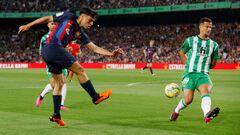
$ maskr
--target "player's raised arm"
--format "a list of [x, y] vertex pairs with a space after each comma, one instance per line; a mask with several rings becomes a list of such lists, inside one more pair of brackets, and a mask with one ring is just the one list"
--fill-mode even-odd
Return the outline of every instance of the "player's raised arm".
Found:
[[47, 23], [53, 21], [53, 17], [51, 16], [45, 16], [40, 18], [39, 18], [25, 25], [20, 26], [19, 29], [18, 33], [20, 33], [26, 31], [27, 31], [32, 27], [36, 25]]
[[87, 45], [88, 48], [94, 52], [100, 54], [109, 56], [113, 56], [114, 57], [118, 55], [119, 54], [123, 54], [123, 50], [120, 48], [117, 49], [112, 52], [111, 52], [96, 45], [92, 42], [89, 42]]

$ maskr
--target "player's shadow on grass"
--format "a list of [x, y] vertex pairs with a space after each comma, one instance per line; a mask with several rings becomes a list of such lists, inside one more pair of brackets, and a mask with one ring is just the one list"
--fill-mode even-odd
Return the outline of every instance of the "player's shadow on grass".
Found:
[[[192, 123], [190, 119], [188, 122], [184, 121], [171, 122], [168, 118], [164, 119], [158, 117], [144, 116], [134, 116], [132, 117], [120, 117], [111, 121], [108, 121], [107, 124], [112, 125], [119, 126], [123, 126], [137, 128], [152, 129], [156, 129], [174, 131], [182, 131], [182, 129], [188, 129], [187, 132], [194, 131], [191, 133], [195, 133], [197, 132], [202, 133], [201, 129], [201, 125], [198, 124], [201, 122], [202, 122], [202, 126], [205, 127], [205, 123], [201, 121], [198, 120], [200, 119], [193, 120]], [[187, 124], [188, 123], [190, 124]]]

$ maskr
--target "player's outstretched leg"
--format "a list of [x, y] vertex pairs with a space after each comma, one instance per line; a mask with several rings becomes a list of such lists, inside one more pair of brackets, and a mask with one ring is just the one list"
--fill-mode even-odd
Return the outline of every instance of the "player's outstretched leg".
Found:
[[90, 96], [92, 98], [92, 102], [95, 104], [98, 104], [103, 101], [109, 98], [112, 94], [112, 90], [110, 89], [109, 89], [99, 94], [96, 91], [92, 83], [88, 78], [83, 67], [77, 62], [74, 62], [70, 68], [69, 69], [74, 72], [77, 76], [80, 84], [86, 91]]
[[189, 89], [186, 89], [183, 91], [184, 95], [184, 99], [181, 99], [178, 104], [176, 108], [174, 110], [172, 114], [171, 113], [170, 121], [176, 121], [179, 115], [180, 111], [187, 107], [192, 102], [194, 94], [194, 91]]
[[181, 110], [187, 107], [187, 105], [184, 100], [185, 99], [181, 99], [178, 104], [177, 106], [172, 113], [170, 117], [170, 121], [176, 121], [179, 115], [180, 111]]
[[86, 82], [81, 84], [81, 85], [88, 93], [91, 97], [92, 98], [92, 102], [95, 104], [98, 104], [103, 101], [109, 98], [112, 94], [112, 90], [110, 89], [107, 90], [99, 94], [95, 91], [95, 89], [92, 84], [90, 80], [89, 80]]

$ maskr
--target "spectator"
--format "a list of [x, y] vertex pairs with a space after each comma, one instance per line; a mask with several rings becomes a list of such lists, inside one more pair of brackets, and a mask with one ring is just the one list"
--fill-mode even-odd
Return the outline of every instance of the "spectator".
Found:
[[[117, 58], [115, 62], [142, 62], [144, 59], [142, 52], [144, 45], [148, 44], [148, 39], [155, 39], [156, 43], [157, 51], [158, 56], [154, 58], [154, 62], [172, 62], [179, 63], [181, 62], [177, 54], [178, 50], [182, 44], [185, 37], [191, 36], [197, 29], [197, 25], [193, 24], [180, 24], [178, 25], [167, 25], [145, 26], [104, 27], [100, 28], [94, 28], [89, 34], [93, 42], [98, 44], [104, 48], [108, 48], [112, 50], [119, 47], [123, 48], [125, 50], [125, 54]], [[43, 29], [35, 31], [30, 31], [26, 33], [20, 35], [16, 35], [17, 31], [12, 28], [6, 28], [0, 30], [0, 62], [37, 62], [42, 61], [38, 55], [38, 48], [41, 36], [47, 31]], [[219, 46], [219, 51], [221, 58], [221, 63], [233, 63], [240, 62], [240, 30], [239, 23], [217, 23], [214, 28], [211, 37], [218, 42]], [[113, 62], [113, 59], [96, 54], [91, 55], [87, 48], [82, 47], [84, 50], [79, 58], [80, 61], [91, 62]]]
[[200, 3], [210, 2], [231, 1], [237, 1], [235, 0], [10, 0], [12, 1], [6, 0], [2, 0], [2, 2], [0, 2], [0, 10], [23, 12], [32, 12], [30, 11], [37, 12], [35, 11], [40, 12], [46, 11], [44, 12], [51, 11], [57, 11], [69, 9], [72, 10], [77, 10], [82, 6], [89, 6], [95, 9], [117, 8], [125, 8], [140, 7], [153, 6], [157, 6], [174, 5], [179, 4]]

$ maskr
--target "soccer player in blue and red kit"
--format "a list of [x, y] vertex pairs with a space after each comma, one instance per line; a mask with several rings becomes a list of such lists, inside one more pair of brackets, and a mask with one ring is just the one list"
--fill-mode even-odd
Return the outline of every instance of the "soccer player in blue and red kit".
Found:
[[76, 60], [65, 48], [67, 44], [76, 39], [80, 41], [82, 46], [86, 46], [87, 47], [94, 52], [97, 53], [108, 56], [116, 57], [119, 54], [123, 53], [121, 47], [111, 52], [100, 47], [91, 42], [88, 36], [83, 29], [89, 29], [93, 24], [98, 14], [93, 9], [86, 7], [83, 8], [81, 8], [79, 16], [75, 16], [72, 12], [63, 12], [57, 13], [52, 16], [45, 16], [35, 20], [25, 25], [19, 26], [19, 33], [23, 32], [28, 30], [35, 25], [44, 24], [52, 21], [57, 23], [53, 31], [52, 31], [47, 39], [46, 45], [42, 49], [42, 56], [47, 65], [48, 66], [54, 80], [53, 100], [54, 106], [54, 112], [52, 116], [49, 117], [50, 121], [55, 122], [60, 126], [64, 126], [65, 122], [61, 118], [60, 112], [61, 100], [61, 90], [64, 83], [62, 72], [62, 69], [66, 68], [74, 72], [77, 76], [80, 84], [87, 92], [91, 96], [93, 104], [98, 104], [104, 100], [110, 97], [112, 93], [111, 88], [101, 93], [97, 93], [90, 80], [89, 80], [84, 68], [79, 64]]
[[151, 73], [151, 75], [155, 76], [155, 74], [153, 72], [152, 68], [152, 64], [153, 58], [157, 55], [156, 52], [156, 48], [154, 46], [155, 40], [150, 40], [149, 44], [150, 45], [146, 47], [143, 51], [144, 55], [146, 59], [147, 64], [142, 68], [142, 71], [148, 68], [149, 68], [149, 69]]

